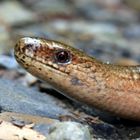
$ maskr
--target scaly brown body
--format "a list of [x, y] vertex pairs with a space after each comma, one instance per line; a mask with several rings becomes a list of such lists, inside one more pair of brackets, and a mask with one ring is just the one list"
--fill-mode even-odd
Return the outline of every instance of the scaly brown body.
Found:
[[65, 44], [55, 41], [36, 38], [25, 37], [19, 40], [16, 45], [15, 50], [15, 56], [18, 62], [28, 71], [32, 74], [45, 81], [52, 85], [55, 89], [59, 91], [63, 94], [71, 98], [85, 103], [89, 105], [97, 108], [114, 114], [121, 117], [129, 119], [138, 120], [140, 121], [140, 66], [122, 66], [103, 63], [95, 59], [90, 57], [76, 49], [73, 48]]

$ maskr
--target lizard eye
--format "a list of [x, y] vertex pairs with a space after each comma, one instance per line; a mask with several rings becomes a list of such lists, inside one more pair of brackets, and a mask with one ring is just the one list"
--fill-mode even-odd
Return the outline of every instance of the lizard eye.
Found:
[[57, 51], [55, 54], [55, 58], [56, 62], [62, 64], [66, 64], [70, 62], [71, 60], [71, 56], [69, 52], [64, 50], [59, 50], [61, 51]]

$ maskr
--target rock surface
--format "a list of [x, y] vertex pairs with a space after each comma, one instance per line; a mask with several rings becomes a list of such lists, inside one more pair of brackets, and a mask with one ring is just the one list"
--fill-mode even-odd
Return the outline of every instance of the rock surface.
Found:
[[35, 115], [42, 116], [47, 116], [53, 118], [58, 118], [59, 115], [64, 114], [68, 114], [68, 111], [62, 107], [60, 106], [64, 105], [59, 101], [53, 97], [44, 93], [42, 93], [42, 94], [36, 91], [23, 86], [17, 83], [14, 83], [11, 81], [3, 79], [0, 79], [0, 105], [1, 111], [9, 111], [18, 112], [22, 113]]

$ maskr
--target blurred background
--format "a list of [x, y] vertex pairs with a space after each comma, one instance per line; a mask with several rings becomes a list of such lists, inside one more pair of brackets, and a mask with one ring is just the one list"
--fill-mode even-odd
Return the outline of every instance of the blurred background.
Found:
[[130, 64], [134, 64], [140, 61], [140, 53], [139, 49], [140, 39], [140, 26], [139, 24], [140, 18], [139, 14], [140, 10], [140, 0], [80, 0], [16, 0], [1, 0], [0, 3], [0, 54], [11, 54], [11, 51], [14, 46], [16, 41], [21, 37], [26, 36], [34, 36], [39, 37], [48, 38], [61, 41], [83, 50], [87, 53], [105, 62], [115, 63]]
[[[0, 77], [4, 78], [18, 82], [23, 85], [29, 86], [36, 85], [34, 89], [39, 89], [41, 91], [50, 92], [42, 83], [40, 84], [37, 79], [26, 72], [20, 67], [15, 60], [13, 53], [13, 49], [15, 45], [17, 40], [22, 37], [29, 36], [40, 37], [47, 38], [60, 41], [70, 45], [81, 50], [94, 57], [104, 62], [126, 65], [135, 65], [140, 63], [140, 0], [0, 0]], [[28, 113], [27, 108], [31, 114], [35, 114], [33, 109], [38, 109], [37, 115], [40, 115], [40, 111], [45, 117], [44, 109], [44, 105], [46, 108], [46, 103], [43, 103], [41, 112], [28, 98], [33, 98], [27, 96], [25, 106], [28, 100], [27, 106], [22, 107], [23, 103], [17, 98], [13, 99], [13, 94], [16, 98], [21, 92], [16, 89], [9, 98], [9, 91], [7, 92], [8, 94], [0, 94], [0, 98], [2, 103], [0, 103], [0, 109], [6, 111], [15, 111], [20, 112], [22, 109], [22, 113]], [[118, 137], [123, 136], [127, 139], [132, 138], [140, 138], [140, 127], [134, 125], [134, 127], [128, 123], [125, 123], [128, 125], [122, 125], [118, 120], [116, 126], [104, 124], [100, 126], [94, 124], [93, 127], [96, 127], [97, 133], [105, 138], [105, 136], [113, 138], [117, 135]], [[67, 99], [59, 94], [55, 93], [58, 98], [65, 101]], [[109, 119], [111, 118], [107, 118], [104, 120], [114, 125], [114, 120]], [[16, 107], [21, 106], [20, 110], [15, 108], [15, 104], [17, 104]], [[4, 88], [3, 83], [2, 79], [0, 86]], [[89, 110], [90, 114], [94, 114], [95, 113]], [[11, 104], [10, 97], [13, 101]], [[32, 108], [30, 110], [29, 104]], [[54, 111], [50, 110], [49, 113]], [[34, 98], [38, 99], [38, 96]], [[5, 106], [5, 100], [7, 101]], [[37, 106], [38, 104], [37, 100], [36, 102]], [[12, 91], [12, 87], [10, 90]], [[19, 92], [15, 92], [16, 90]]]

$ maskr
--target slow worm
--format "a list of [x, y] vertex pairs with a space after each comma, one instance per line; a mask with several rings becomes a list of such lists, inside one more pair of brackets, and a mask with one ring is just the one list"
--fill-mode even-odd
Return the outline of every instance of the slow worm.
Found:
[[15, 56], [17, 60], [28, 72], [52, 85], [55, 89], [59, 91], [63, 94], [75, 100], [77, 100], [86, 104], [111, 113], [123, 118], [140, 121], [140, 66], [122, 66], [118, 65], [108, 64], [101, 62], [66, 44], [57, 41], [49, 40], [38, 38], [25, 37], [20, 39], [17, 43], [15, 47]]

